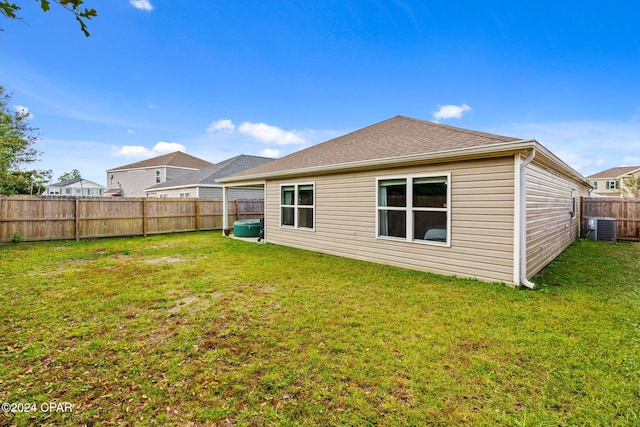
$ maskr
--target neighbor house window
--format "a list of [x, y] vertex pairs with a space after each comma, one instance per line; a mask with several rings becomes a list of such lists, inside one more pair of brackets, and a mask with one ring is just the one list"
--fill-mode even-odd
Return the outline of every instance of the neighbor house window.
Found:
[[156, 181], [156, 183], [160, 183], [161, 181], [161, 173], [158, 169], [155, 173]]
[[83, 190], [79, 189], [75, 189], [75, 193], [77, 194], [81, 194], [81, 191]]
[[114, 184], [114, 176], [112, 173], [110, 176], [110, 186], [113, 186]]
[[181, 192], [179, 195], [180, 198], [190, 198], [190, 192]]
[[297, 228], [310, 229], [314, 229], [315, 198], [314, 183], [281, 185], [281, 226], [287, 226]]
[[71, 189], [65, 189], [66, 194], [70, 194], [69, 195], [71, 194]]
[[399, 239], [408, 241], [449, 244], [450, 239], [450, 192], [449, 187], [450, 175], [433, 176], [415, 176], [386, 179], [378, 179], [377, 210], [377, 237]]
[[597, 189], [598, 187], [598, 182], [596, 181], [594, 181], [592, 182], [594, 189]]
[[606, 184], [606, 189], [617, 189], [619, 188], [619, 184], [618, 181], [607, 181]]

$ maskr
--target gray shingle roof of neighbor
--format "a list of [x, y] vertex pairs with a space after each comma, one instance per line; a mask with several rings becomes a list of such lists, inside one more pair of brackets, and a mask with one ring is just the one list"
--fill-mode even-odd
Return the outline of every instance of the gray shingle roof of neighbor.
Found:
[[148, 167], [171, 166], [195, 169], [200, 169], [212, 165], [212, 163], [194, 156], [178, 151], [137, 162], [106, 170], [109, 171], [113, 171]]
[[591, 175], [587, 177], [587, 179], [610, 178], [617, 178], [626, 175], [635, 171], [640, 170], [640, 166], [626, 166], [622, 167], [616, 167], [605, 170]]
[[256, 176], [284, 171], [293, 171], [298, 169], [315, 168], [324, 166], [345, 164], [356, 162], [390, 159], [405, 156], [435, 153], [502, 143], [522, 141], [518, 138], [496, 135], [415, 119], [404, 116], [397, 116], [392, 118], [294, 153], [260, 166], [240, 172], [232, 177]]
[[55, 187], [62, 187], [76, 183], [82, 180], [87, 181], [81, 178], [74, 178], [72, 179], [64, 180], [50, 185], [50, 186]]
[[92, 181], [82, 178], [74, 178], [66, 180], [65, 180], [52, 184], [47, 185], [50, 187], [63, 187], [77, 183], [81, 181], [83, 182], [101, 186], [103, 185], [101, 185]]
[[153, 186], [145, 190], [151, 190], [181, 186], [204, 185], [214, 185], [218, 184], [217, 179], [224, 177], [273, 161], [274, 159], [265, 157], [246, 155], [239, 155], [196, 171], [187, 171], [173, 179]]

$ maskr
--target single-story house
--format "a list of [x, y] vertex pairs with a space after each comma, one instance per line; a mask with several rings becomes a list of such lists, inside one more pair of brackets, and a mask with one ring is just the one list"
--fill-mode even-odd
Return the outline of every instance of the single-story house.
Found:
[[[274, 160], [270, 158], [247, 155], [240, 155], [201, 169], [173, 177], [169, 177], [166, 181], [152, 186], [144, 190], [148, 197], [169, 198], [173, 197], [188, 198], [222, 198], [222, 184], [218, 183], [219, 179]], [[235, 199], [264, 199], [264, 189], [261, 185], [253, 188], [249, 187], [236, 188], [230, 189], [229, 197]]]
[[79, 197], [99, 197], [104, 196], [107, 187], [105, 187], [92, 181], [81, 178], [74, 178], [72, 179], [65, 180], [55, 183], [46, 185], [43, 196], [56, 196]]
[[145, 197], [145, 189], [149, 187], [201, 169], [212, 165], [212, 163], [194, 156], [179, 151], [128, 164], [107, 170], [107, 182], [108, 188], [105, 195], [111, 196], [134, 197]]
[[627, 178], [640, 179], [640, 166], [624, 166], [611, 168], [588, 176], [587, 178], [592, 184], [593, 188], [592, 195], [604, 197], [634, 197], [634, 191], [627, 188], [625, 181]]
[[[230, 187], [263, 185], [265, 189], [265, 238], [267, 242], [347, 257], [442, 274], [529, 287], [535, 286], [528, 280], [570, 245], [580, 234], [580, 197], [587, 196], [591, 186], [586, 179], [537, 141], [495, 135], [398, 116], [220, 180], [225, 186], [225, 195]], [[229, 226], [225, 211], [225, 229]]]

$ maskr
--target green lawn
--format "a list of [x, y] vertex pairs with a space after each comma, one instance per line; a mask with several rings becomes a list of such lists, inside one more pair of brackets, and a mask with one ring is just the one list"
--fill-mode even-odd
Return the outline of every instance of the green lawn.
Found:
[[[274, 425], [386, 425], [622, 426], [640, 424], [640, 244], [579, 241], [533, 280], [541, 286], [537, 291], [516, 290], [500, 285], [438, 276], [270, 245], [261, 245], [223, 238], [218, 231], [147, 237], [64, 242], [6, 244], [0, 246], [0, 402], [36, 404], [35, 412], [22, 413], [0, 412], [0, 425], [226, 425], [249, 426]], [[50, 412], [47, 402], [72, 405], [72, 411]]]

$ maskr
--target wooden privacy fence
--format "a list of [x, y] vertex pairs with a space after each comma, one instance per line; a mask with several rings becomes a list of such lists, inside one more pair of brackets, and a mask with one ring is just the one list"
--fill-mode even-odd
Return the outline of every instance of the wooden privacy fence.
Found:
[[[143, 235], [206, 230], [223, 229], [223, 203], [222, 199], [132, 198], [44, 198], [25, 196], [0, 196], [0, 243], [10, 242], [15, 238], [26, 241], [63, 240], [90, 238]], [[229, 200], [228, 204], [229, 220], [230, 225], [237, 219], [259, 218], [264, 214], [264, 200]]]
[[608, 217], [617, 219], [617, 239], [622, 240], [631, 240], [640, 241], [640, 198], [584, 198], [582, 201], [582, 216], [583, 230], [587, 230], [587, 225], [588, 219], [596, 217]]

